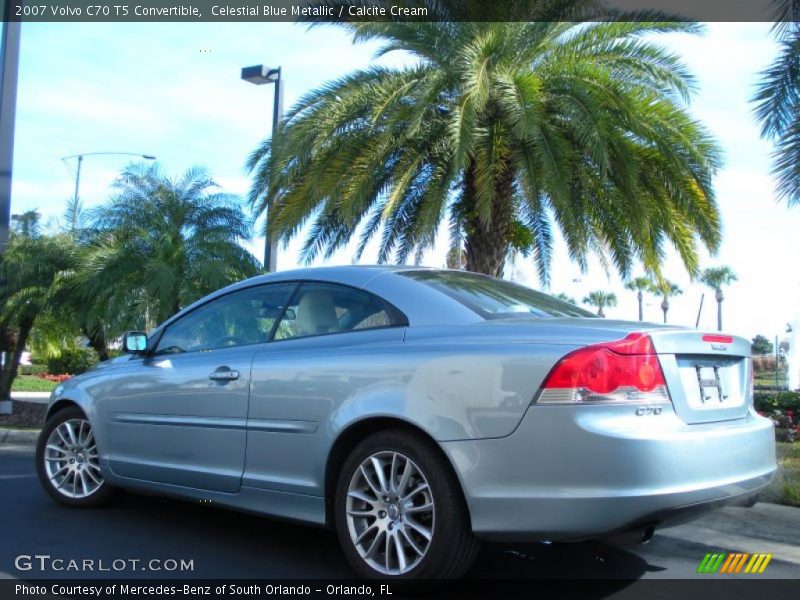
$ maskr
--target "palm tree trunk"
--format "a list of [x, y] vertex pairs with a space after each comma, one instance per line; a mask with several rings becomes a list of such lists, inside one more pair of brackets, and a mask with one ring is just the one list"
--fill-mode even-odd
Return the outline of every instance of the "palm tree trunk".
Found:
[[7, 356], [7, 362], [0, 371], [0, 399], [9, 399], [13, 382], [17, 374], [20, 361], [29, 335], [34, 323], [34, 319], [30, 318], [26, 318], [21, 320], [11, 351]]
[[101, 326], [93, 331], [89, 331], [88, 329], [84, 328], [84, 334], [89, 341], [89, 346], [94, 349], [97, 354], [100, 361], [104, 361], [110, 359], [104, 333]]
[[721, 287], [717, 287], [715, 291], [715, 298], [718, 304], [718, 320], [717, 318], [718, 331], [722, 331], [722, 303], [724, 299], [724, 294]]
[[639, 290], [637, 295], [638, 301], [638, 310], [639, 322], [643, 321], [643, 295], [641, 290]]
[[160, 321], [161, 323], [167, 318], [178, 313], [181, 309], [181, 291], [183, 287], [183, 281], [185, 272], [182, 261], [177, 267], [175, 276], [174, 289], [174, 294], [169, 314], [164, 316]]
[[473, 162], [465, 170], [462, 188], [462, 206], [465, 214], [466, 236], [465, 248], [466, 258], [466, 270], [497, 277], [502, 276], [508, 250], [508, 238], [512, 217], [513, 171], [508, 169], [498, 177], [490, 221], [486, 222], [479, 217], [476, 208], [475, 175]]
[[6, 368], [10, 363], [14, 348], [14, 332], [9, 328], [0, 328], [0, 401], [8, 400], [10, 396], [10, 386], [5, 386], [5, 372]]

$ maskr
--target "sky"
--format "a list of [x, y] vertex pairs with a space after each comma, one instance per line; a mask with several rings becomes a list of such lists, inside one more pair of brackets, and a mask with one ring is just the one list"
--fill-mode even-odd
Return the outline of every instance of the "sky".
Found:
[[[224, 190], [245, 196], [251, 182], [244, 166], [248, 155], [270, 131], [273, 86], [255, 86], [240, 79], [240, 67], [262, 63], [283, 68], [286, 109], [305, 93], [330, 80], [377, 62], [398, 67], [413, 63], [409, 56], [394, 54], [374, 60], [375, 44], [352, 44], [346, 33], [330, 26], [308, 31], [305, 26], [279, 23], [145, 23], [24, 24], [22, 33], [11, 213], [37, 208], [46, 221], [60, 216], [73, 193], [75, 162], [61, 157], [90, 152], [129, 152], [155, 155], [164, 172], [175, 177], [193, 165], [205, 165]], [[697, 80], [697, 89], [688, 108], [706, 125], [723, 149], [725, 163], [714, 182], [724, 228], [722, 248], [715, 258], [703, 253], [703, 266], [731, 265], [739, 280], [725, 290], [724, 329], [742, 335], [784, 336], [787, 322], [800, 322], [800, 211], [775, 202], [774, 179], [770, 174], [772, 145], [761, 139], [750, 101], [758, 75], [778, 53], [766, 23], [711, 23], [703, 36], [671, 34], [658, 39], [681, 57]], [[606, 310], [607, 317], [637, 319], [636, 299], [615, 273], [606, 273], [595, 260], [584, 274], [570, 261], [560, 238], [553, 256], [551, 292], [563, 292], [579, 300], [593, 290], [613, 291], [619, 305]], [[716, 307], [712, 292], [691, 281], [674, 252], [667, 258], [664, 273], [685, 291], [670, 302], [669, 322], [694, 327], [701, 298], [706, 293], [699, 327], [716, 329]], [[102, 203], [109, 197], [111, 184], [130, 156], [88, 156], [82, 164], [80, 195], [86, 207]], [[534, 266], [522, 259], [505, 273], [524, 284], [539, 288]], [[296, 267], [302, 234], [278, 254], [278, 270]], [[444, 267], [448, 239], [444, 231], [434, 250], [427, 253], [422, 264]], [[660, 299], [646, 298], [645, 320], [661, 321]], [[317, 264], [351, 264], [353, 248], [347, 248]], [[263, 255], [263, 237], [247, 244], [260, 259]], [[376, 262], [375, 246], [366, 250], [361, 263]]]

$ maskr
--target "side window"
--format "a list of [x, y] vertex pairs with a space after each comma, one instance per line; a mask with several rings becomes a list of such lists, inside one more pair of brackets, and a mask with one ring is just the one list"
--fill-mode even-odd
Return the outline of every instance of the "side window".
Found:
[[192, 311], [169, 326], [160, 338], [155, 354], [165, 354], [207, 350], [267, 342], [274, 323], [284, 308], [297, 284], [293, 283], [279, 283], [254, 287], [231, 293], [214, 300]]
[[394, 309], [372, 294], [351, 287], [324, 283], [305, 283], [300, 286], [276, 331], [274, 339], [278, 340], [390, 326], [404, 324], [402, 316]]

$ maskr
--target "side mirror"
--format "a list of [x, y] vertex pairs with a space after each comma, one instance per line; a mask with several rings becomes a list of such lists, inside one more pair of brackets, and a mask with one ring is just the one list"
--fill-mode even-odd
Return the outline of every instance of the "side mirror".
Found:
[[134, 354], [142, 354], [146, 350], [147, 344], [147, 335], [142, 332], [128, 332], [124, 334], [122, 346], [124, 352]]

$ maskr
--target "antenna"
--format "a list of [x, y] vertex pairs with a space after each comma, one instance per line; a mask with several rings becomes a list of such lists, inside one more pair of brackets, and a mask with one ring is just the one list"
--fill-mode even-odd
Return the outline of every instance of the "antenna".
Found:
[[701, 315], [704, 299], [704, 294], [705, 293], [701, 294], [701, 298], [698, 311], [695, 328], [696, 327], [697, 329], [699, 326], [699, 322]]

